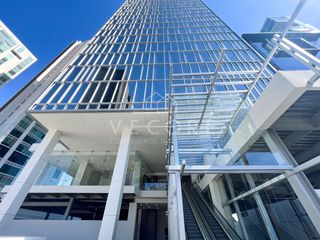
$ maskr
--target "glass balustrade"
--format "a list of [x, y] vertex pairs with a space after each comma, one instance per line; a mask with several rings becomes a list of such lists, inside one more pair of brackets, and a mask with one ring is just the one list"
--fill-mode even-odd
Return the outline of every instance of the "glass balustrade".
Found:
[[[117, 153], [113, 152], [81, 152], [59, 151], [55, 151], [46, 159], [47, 163], [37, 180], [36, 185], [57, 186], [106, 186], [110, 185], [115, 164]], [[167, 181], [165, 173], [159, 174], [154, 173], [148, 168], [148, 164], [140, 160], [136, 153], [131, 153], [129, 159], [128, 168], [126, 176], [125, 185], [132, 185], [143, 190], [167, 190]]]

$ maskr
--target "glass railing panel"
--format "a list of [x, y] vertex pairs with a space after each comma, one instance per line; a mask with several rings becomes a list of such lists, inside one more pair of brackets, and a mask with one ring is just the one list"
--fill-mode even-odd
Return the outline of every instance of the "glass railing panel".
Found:
[[167, 175], [165, 174], [159, 174], [147, 173], [142, 176], [140, 189], [142, 190], [155, 191], [163, 191], [167, 190], [168, 181], [167, 180]]
[[[84, 152], [58, 151], [53, 153], [46, 159], [47, 163], [37, 180], [36, 185], [59, 186], [107, 186], [111, 184], [112, 175], [116, 159], [117, 153], [107, 152]], [[167, 190], [167, 184], [166, 173], [156, 174], [148, 167], [145, 159], [141, 160], [141, 156], [133, 151], [129, 157], [129, 161], [125, 181], [125, 185], [130, 186], [134, 186], [138, 189], [147, 190]]]
[[[67, 186], [92, 185], [110, 185], [116, 157], [116, 153], [102, 152], [53, 152], [47, 159], [47, 163], [39, 177], [35, 185]], [[129, 173], [126, 179], [126, 183], [132, 182]]]

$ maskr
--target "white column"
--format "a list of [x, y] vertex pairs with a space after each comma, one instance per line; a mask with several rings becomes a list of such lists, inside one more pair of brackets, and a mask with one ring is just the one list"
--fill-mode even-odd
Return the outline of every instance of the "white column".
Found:
[[184, 214], [183, 209], [182, 187], [181, 186], [181, 176], [179, 172], [171, 174], [169, 174], [168, 191], [168, 214], [169, 212], [168, 221], [169, 235], [169, 239], [177, 239], [182, 240], [186, 239], [185, 232]]
[[0, 205], [0, 232], [4, 232], [6, 227], [14, 218], [19, 209], [27, 195], [29, 191], [37, 179], [41, 171], [44, 167], [46, 163], [46, 158], [52, 151], [55, 146], [59, 140], [59, 134], [57, 130], [49, 130], [45, 137], [35, 150], [33, 154], [26, 165], [18, 176], [13, 185], [9, 189], [2, 201]]
[[[315, 191], [311, 184], [303, 172], [301, 172], [288, 177], [287, 179], [292, 188], [308, 215], [311, 221], [315, 227], [318, 233], [320, 233], [320, 201], [319, 197]], [[264, 139], [273, 154], [285, 164], [291, 164], [294, 166], [299, 166], [291, 154], [277, 134], [274, 130], [268, 130], [264, 135]]]
[[124, 186], [127, 169], [130, 153], [130, 149], [131, 135], [132, 129], [128, 128], [123, 128], [122, 133], [117, 155], [114, 169], [105, 209], [101, 225], [98, 240], [109, 240], [116, 239], [117, 226], [121, 207], [123, 190]]
[[175, 175], [173, 174], [169, 174], [168, 183], [168, 225], [169, 239], [179, 239], [178, 229], [177, 231], [178, 224], [176, 210], [175, 197], [174, 199], [175, 186], [174, 181]]
[[177, 205], [178, 223], [179, 239], [183, 239], [182, 240], [186, 239], [185, 232], [184, 212], [183, 205], [182, 193], [181, 180], [181, 176], [179, 172], [176, 172], [175, 174], [176, 188], [176, 199]]

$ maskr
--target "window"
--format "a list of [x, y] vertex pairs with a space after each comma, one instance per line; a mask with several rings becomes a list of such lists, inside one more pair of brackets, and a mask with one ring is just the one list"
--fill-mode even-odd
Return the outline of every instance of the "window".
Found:
[[20, 170], [20, 169], [7, 164], [4, 164], [2, 168], [1, 167], [0, 172], [13, 176], [16, 176]]
[[68, 92], [61, 101], [61, 103], [67, 103], [70, 99], [71, 97], [74, 93], [78, 87], [79, 85], [78, 83], [74, 83], [70, 89], [69, 88]]
[[102, 96], [105, 90], [107, 84], [106, 82], [102, 82], [98, 87], [98, 89], [93, 100], [93, 102], [100, 102]]
[[57, 103], [62, 96], [68, 88], [70, 85], [70, 83], [65, 83], [60, 89], [59, 91], [51, 101], [50, 103]]
[[133, 80], [139, 80], [140, 78], [140, 76], [142, 68], [141, 66], [132, 66], [131, 75], [130, 79]]
[[158, 52], [155, 54], [156, 60], [155, 58], [155, 63], [164, 63], [164, 53], [160, 52]]
[[106, 67], [101, 67], [98, 72], [94, 80], [96, 80], [100, 81], [104, 80], [105, 77], [108, 71], [108, 68]]
[[179, 53], [177, 52], [170, 52], [169, 54], [171, 62], [174, 63], [179, 63], [180, 62]]
[[74, 103], [78, 103], [80, 99], [85, 91], [88, 85], [88, 83], [82, 83], [82, 85], [75, 96], [74, 97], [71, 102]]
[[90, 100], [96, 88], [98, 83], [94, 82], [95, 83], [91, 83], [91, 85], [89, 87], [88, 91], [87, 91], [85, 96], [82, 101], [82, 103], [88, 103]]
[[158, 80], [160, 79], [164, 79], [164, 65], [155, 65], [154, 72], [154, 79]]
[[2, 145], [0, 145], [0, 156], [2, 159], [3, 155], [4, 157], [5, 155], [9, 150], [9, 148]]
[[186, 60], [188, 62], [196, 62], [195, 56], [193, 52], [185, 52]]
[[200, 52], [200, 56], [202, 61], [204, 62], [208, 62], [212, 61], [208, 53], [206, 52]]
[[28, 158], [28, 156], [26, 156], [16, 151], [14, 151], [10, 156], [8, 159], [9, 161], [14, 162], [21, 165], [24, 165]]
[[78, 75], [82, 69], [81, 67], [76, 67], [72, 69], [70, 74], [67, 76], [66, 81], [75, 81]]
[[29, 135], [28, 135], [22, 140], [25, 142], [31, 145], [33, 145], [31, 144], [38, 142], [36, 141], [38, 140], [33, 137]]
[[5, 74], [2, 74], [0, 77], [0, 84], [5, 82], [9, 80], [11, 78], [9, 77]]

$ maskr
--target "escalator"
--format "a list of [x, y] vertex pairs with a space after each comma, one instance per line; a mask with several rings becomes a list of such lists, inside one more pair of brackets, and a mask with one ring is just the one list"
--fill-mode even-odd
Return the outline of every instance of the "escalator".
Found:
[[200, 240], [204, 239], [200, 229], [193, 213], [190, 205], [184, 194], [183, 193], [183, 197], [184, 215], [185, 222], [186, 234], [188, 240]]
[[224, 218], [213, 205], [210, 205], [208, 201], [203, 197], [201, 192], [195, 186], [191, 186], [185, 183], [182, 188], [183, 188], [183, 199], [184, 213], [186, 233], [187, 239], [204, 239], [229, 240], [227, 239], [237, 240], [241, 239], [234, 230]]

